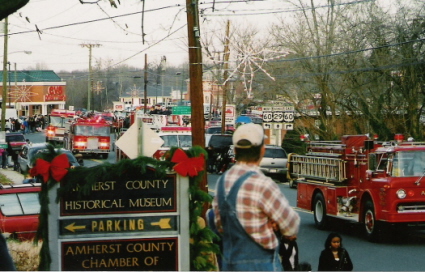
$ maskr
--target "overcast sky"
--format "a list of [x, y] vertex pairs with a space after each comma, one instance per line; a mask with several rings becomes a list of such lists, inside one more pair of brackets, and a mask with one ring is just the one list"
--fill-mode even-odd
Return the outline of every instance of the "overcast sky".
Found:
[[[162, 56], [166, 56], [167, 65], [179, 66], [188, 60], [187, 39], [187, 19], [185, 9], [186, 0], [145, 0], [145, 10], [143, 22], [144, 35], [144, 42], [142, 35], [142, 0], [120, 0], [121, 4], [116, 8], [111, 7], [108, 0], [30, 0], [28, 4], [17, 12], [9, 16], [9, 28], [8, 59], [12, 64], [16, 63], [18, 70], [33, 68], [41, 64], [43, 69], [53, 70], [57, 72], [61, 70], [71, 71], [88, 69], [89, 63], [89, 49], [81, 45], [93, 44], [92, 55], [92, 65], [95, 66], [97, 62], [101, 61], [104, 67], [123, 63], [140, 68], [144, 67], [144, 55], [148, 54], [148, 63], [159, 63]], [[249, 23], [258, 26], [266, 26], [277, 16], [287, 15], [289, 6], [281, 0], [258, 0], [248, 1], [234, 0], [230, 1], [222, 0], [207, 0], [201, 1], [200, 8], [206, 16], [199, 19], [210, 28], [219, 27], [219, 23], [229, 19], [234, 23]], [[206, 27], [201, 25], [201, 33], [205, 35]], [[22, 51], [31, 51], [30, 56]], [[81, 4], [80, 1], [90, 3], [94, 4]], [[0, 53], [3, 57], [3, 45]], [[2, 34], [2, 45], [4, 37]]]

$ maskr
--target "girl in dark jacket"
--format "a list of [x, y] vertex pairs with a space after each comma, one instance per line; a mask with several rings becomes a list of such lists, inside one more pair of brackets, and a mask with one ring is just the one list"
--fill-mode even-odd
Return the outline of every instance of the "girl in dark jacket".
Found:
[[353, 271], [353, 265], [347, 250], [342, 246], [342, 237], [338, 233], [334, 233], [330, 233], [326, 240], [325, 245], [325, 249], [321, 253], [319, 261], [318, 271]]

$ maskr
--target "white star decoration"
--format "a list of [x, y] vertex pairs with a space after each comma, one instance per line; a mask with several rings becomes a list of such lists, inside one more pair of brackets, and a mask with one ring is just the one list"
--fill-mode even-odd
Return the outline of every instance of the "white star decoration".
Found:
[[241, 73], [244, 89], [247, 93], [247, 98], [253, 98], [253, 93], [252, 86], [256, 72], [262, 72], [274, 82], [275, 78], [269, 74], [265, 68], [263, 68], [264, 63], [274, 60], [278, 59], [283, 58], [289, 54], [286, 52], [273, 52], [266, 48], [257, 49], [244, 45], [240, 46], [233, 44], [236, 49], [237, 53], [236, 60], [233, 61], [238, 64], [236, 66], [225, 81], [224, 85], [234, 74]]
[[38, 93], [31, 91], [32, 85], [31, 86], [23, 85], [24, 86], [19, 86], [11, 87], [10, 91], [9, 92], [10, 98], [12, 102], [34, 102], [30, 99]]

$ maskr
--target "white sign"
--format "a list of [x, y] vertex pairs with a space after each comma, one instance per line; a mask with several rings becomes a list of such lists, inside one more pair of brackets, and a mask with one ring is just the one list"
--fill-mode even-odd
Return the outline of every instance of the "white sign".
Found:
[[283, 121], [286, 122], [293, 122], [294, 120], [294, 112], [284, 112], [283, 115]]
[[283, 124], [281, 123], [274, 123], [274, 129], [282, 130], [281, 129], [283, 128]]
[[235, 113], [236, 107], [235, 105], [226, 105], [225, 117], [227, 118], [228, 117], [235, 117]]
[[273, 120], [273, 112], [271, 111], [264, 111], [263, 109], [263, 122], [267, 123], [268, 122], [272, 122]]
[[[145, 124], [142, 124], [142, 128], [140, 133], [142, 133], [142, 137], [139, 137], [139, 130], [137, 126], [137, 121], [116, 141], [115, 145], [121, 149], [130, 159], [134, 159], [141, 155], [150, 157], [161, 147], [164, 142], [161, 137], [151, 129]], [[143, 154], [139, 154], [139, 148], [138, 148], [140, 139], [143, 147]]]
[[225, 120], [225, 124], [228, 125], [228, 124], [231, 125], [235, 125], [235, 117], [227, 117], [226, 115]]
[[272, 123], [263, 123], [263, 128], [266, 129], [271, 129], [272, 127]]
[[294, 128], [294, 124], [292, 123], [283, 123], [283, 129], [286, 130], [293, 130]]
[[291, 112], [292, 111], [293, 113], [294, 109], [294, 106], [284, 106], [283, 109], [283, 111], [287, 111]]

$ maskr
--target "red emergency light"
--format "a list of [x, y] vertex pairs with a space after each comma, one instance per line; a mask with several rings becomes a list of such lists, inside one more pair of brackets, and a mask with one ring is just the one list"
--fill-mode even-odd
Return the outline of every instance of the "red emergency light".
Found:
[[308, 140], [309, 134], [301, 134], [300, 136], [300, 140], [303, 141], [304, 141]]
[[403, 141], [404, 139], [404, 135], [402, 134], [395, 134], [395, 135], [394, 139], [399, 143]]

